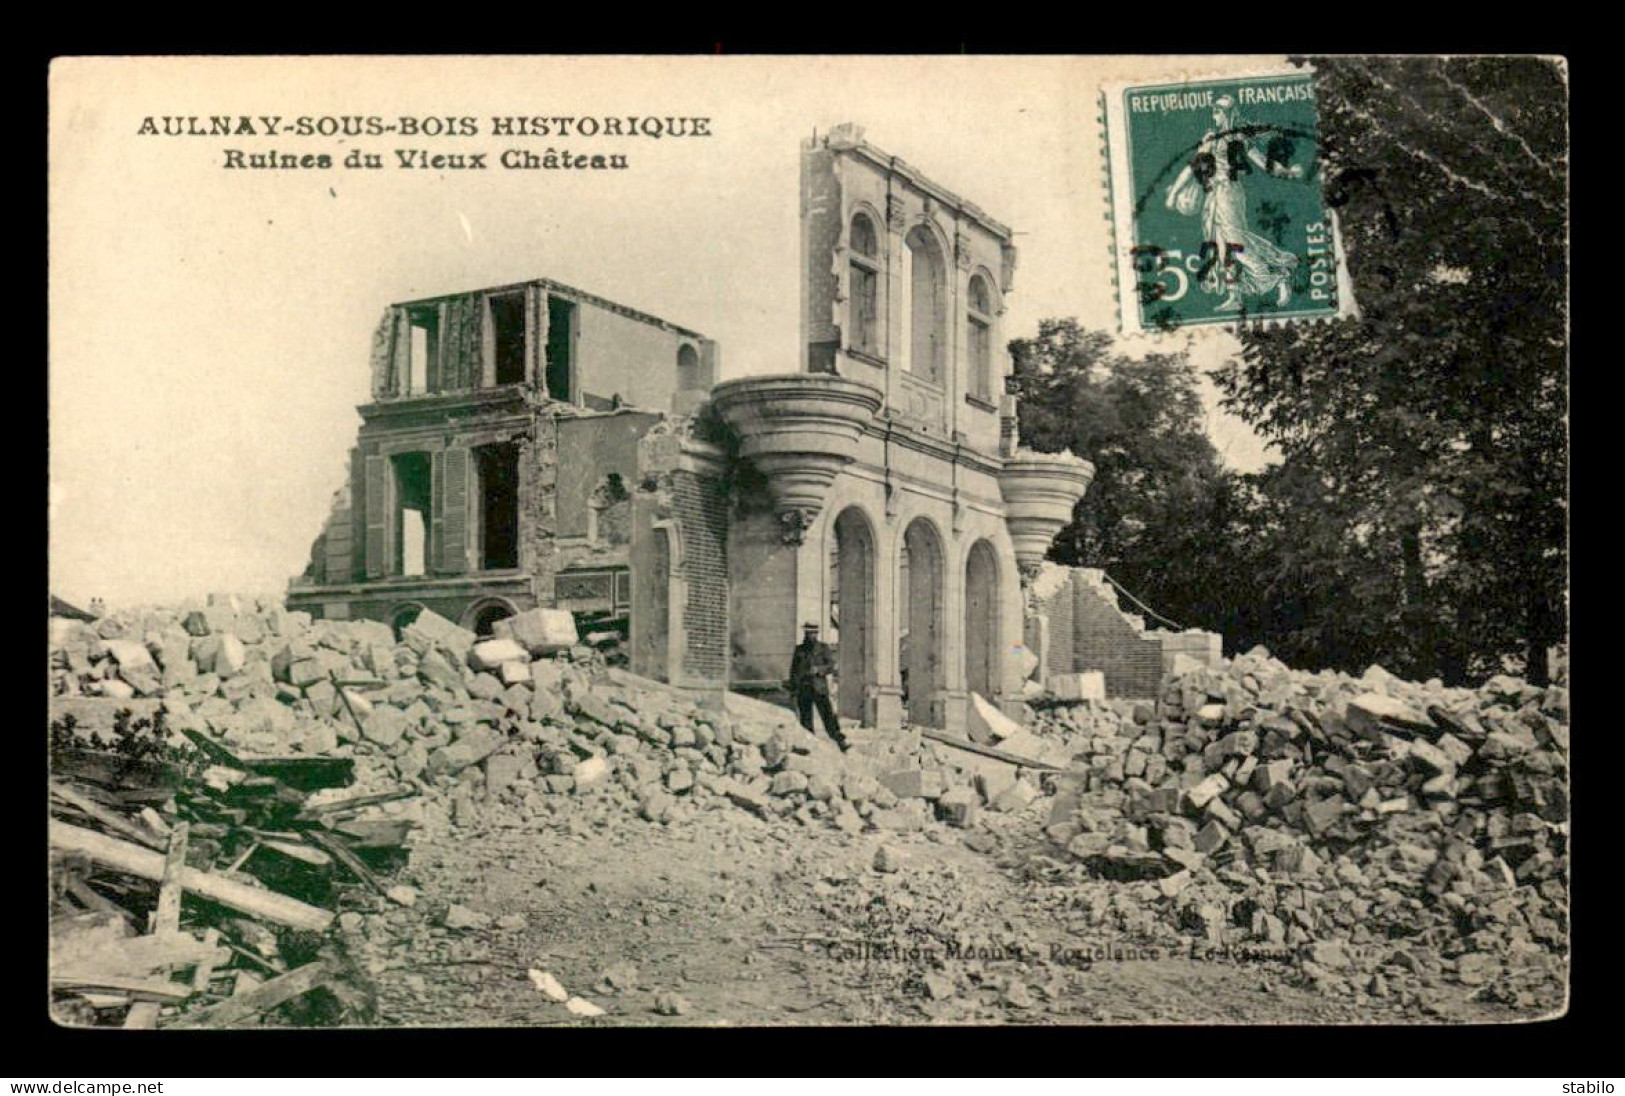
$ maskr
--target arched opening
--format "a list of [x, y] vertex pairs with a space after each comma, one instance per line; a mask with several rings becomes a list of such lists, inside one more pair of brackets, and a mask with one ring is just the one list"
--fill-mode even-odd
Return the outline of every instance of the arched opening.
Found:
[[943, 554], [940, 540], [934, 528], [925, 519], [915, 519], [906, 530], [900, 567], [901, 619], [904, 626], [899, 643], [900, 665], [904, 676], [905, 700], [909, 723], [917, 725], [940, 726], [942, 722], [940, 695], [943, 685]]
[[934, 234], [922, 225], [911, 230], [905, 238], [905, 290], [907, 294], [904, 331], [908, 351], [905, 368], [916, 376], [939, 385], [943, 381], [947, 338], [946, 309], [946, 264], [942, 250]]
[[466, 626], [478, 636], [488, 637], [494, 634], [494, 624], [498, 621], [515, 615], [515, 608], [506, 601], [498, 600], [488, 600], [475, 605], [467, 616]]
[[397, 643], [403, 641], [405, 629], [411, 625], [424, 610], [424, 606], [416, 602], [400, 605], [391, 613], [390, 623]]
[[698, 390], [704, 387], [699, 354], [692, 345], [685, 343], [680, 346], [677, 353], [677, 388], [682, 391]]
[[837, 515], [831, 540], [829, 632], [837, 646], [837, 712], [841, 717], [863, 721], [866, 698], [874, 682], [875, 560], [874, 539], [868, 522], [859, 509], [851, 507]]
[[999, 628], [999, 613], [996, 554], [987, 540], [979, 540], [971, 549], [966, 563], [965, 608], [965, 676], [968, 690], [991, 700], [999, 688], [998, 655], [1000, 649]]
[[881, 268], [878, 238], [873, 223], [865, 213], [854, 214], [849, 231], [849, 347], [877, 357], [881, 352], [879, 290]]
[[978, 273], [969, 281], [966, 321], [966, 333], [969, 370], [968, 386], [971, 394], [985, 401], [991, 401], [993, 390], [992, 345], [993, 316], [992, 295], [986, 278]]

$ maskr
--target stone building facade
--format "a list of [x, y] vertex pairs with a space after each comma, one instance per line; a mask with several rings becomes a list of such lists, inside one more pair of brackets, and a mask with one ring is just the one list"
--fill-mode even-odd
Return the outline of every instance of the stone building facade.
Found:
[[[1070, 520], [1094, 473], [1085, 459], [1021, 449], [1004, 320], [1018, 262], [1011, 229], [844, 125], [806, 142], [801, 153], [801, 336], [783, 370], [717, 383], [718, 347], [703, 335], [547, 280], [392, 305], [373, 340], [373, 400], [364, 406], [349, 479], [287, 603], [326, 618], [368, 617], [400, 626], [425, 607], [480, 632], [500, 617], [538, 605], [571, 609], [587, 620], [624, 621], [631, 670], [715, 698], [727, 688], [770, 695], [781, 691], [803, 622], [814, 622], [837, 648], [840, 715], [886, 729], [909, 723], [965, 729], [976, 694], [1014, 714], [1022, 711], [1030, 649], [1065, 673], [1098, 654], [1117, 690], [1154, 692], [1158, 652], [1119, 620], [1082, 633], [1079, 595], [1039, 598], [1032, 587], [1055, 535]], [[1048, 614], [1064, 620], [1065, 642], [1047, 646]]]
[[426, 607], [481, 633], [496, 619], [539, 605], [569, 608], [591, 619], [624, 620], [631, 606], [631, 497], [637, 482], [639, 442], [654, 426], [698, 406], [717, 375], [717, 348], [712, 339], [557, 282], [536, 281], [392, 305], [372, 340], [372, 400], [358, 408], [362, 421], [346, 484], [338, 493], [305, 573], [290, 585], [288, 605], [328, 619], [369, 618], [401, 626]]
[[803, 148], [801, 197], [802, 337], [798, 372], [726, 381], [713, 391], [712, 406], [737, 437], [738, 458], [761, 480], [757, 492], [741, 491], [730, 531], [732, 678], [735, 688], [769, 689], [781, 681], [803, 621], [817, 623], [838, 647], [839, 713], [884, 728], [910, 722], [955, 730], [965, 726], [973, 692], [1012, 711], [1022, 704], [1023, 570], [1036, 567], [1090, 481], [1093, 467], [1069, 454], [1033, 455], [1016, 446], [1015, 399], [1003, 393], [1010, 370], [1002, 321], [1018, 258], [1011, 230], [974, 205], [864, 141], [856, 127], [839, 127]]

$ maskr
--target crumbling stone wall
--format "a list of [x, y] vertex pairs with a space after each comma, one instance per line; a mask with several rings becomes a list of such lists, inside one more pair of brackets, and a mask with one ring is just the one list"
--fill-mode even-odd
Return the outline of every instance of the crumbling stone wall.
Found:
[[1162, 645], [1157, 635], [1140, 630], [1119, 610], [1115, 595], [1103, 582], [1088, 582], [1081, 571], [1072, 583], [1076, 594], [1074, 626], [1074, 671], [1100, 670], [1105, 674], [1107, 696], [1111, 697], [1150, 698], [1157, 696], [1162, 678]]

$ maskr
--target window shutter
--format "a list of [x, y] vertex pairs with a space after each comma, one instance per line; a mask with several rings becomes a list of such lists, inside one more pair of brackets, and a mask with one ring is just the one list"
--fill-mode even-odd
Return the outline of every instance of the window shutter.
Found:
[[443, 451], [436, 451], [431, 454], [431, 491], [429, 525], [429, 566], [431, 570], [444, 571], [444, 511], [445, 456]]
[[366, 456], [365, 461], [365, 488], [364, 492], [365, 528], [365, 572], [368, 579], [383, 577], [388, 571], [386, 556], [386, 459], [381, 456]]
[[469, 570], [468, 556], [469, 452], [467, 448], [456, 447], [445, 450], [439, 457], [439, 466], [442, 472], [441, 485], [435, 501], [439, 508], [440, 570], [447, 573], [463, 573]]

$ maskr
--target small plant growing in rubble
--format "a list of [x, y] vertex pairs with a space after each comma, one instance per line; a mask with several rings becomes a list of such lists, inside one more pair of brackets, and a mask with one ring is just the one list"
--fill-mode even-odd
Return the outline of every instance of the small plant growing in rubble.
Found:
[[205, 767], [205, 758], [189, 745], [169, 741], [166, 712], [160, 708], [151, 715], [136, 718], [132, 710], [125, 708], [115, 712], [111, 740], [98, 732], [85, 733], [71, 713], [50, 724], [50, 749], [53, 754], [70, 750], [88, 750], [113, 754], [131, 762], [148, 761], [180, 766], [186, 772], [195, 774]]

